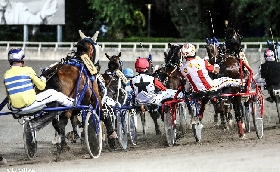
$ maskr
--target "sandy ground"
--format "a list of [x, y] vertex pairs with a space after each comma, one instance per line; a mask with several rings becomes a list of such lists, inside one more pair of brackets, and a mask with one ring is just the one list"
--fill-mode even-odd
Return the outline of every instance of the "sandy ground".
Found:
[[[12, 118], [12, 116], [2, 116], [0, 126], [0, 145], [1, 149], [0, 152], [8, 161], [7, 165], [0, 167], [0, 172], [17, 171], [26, 172], [30, 171], [39, 172], [51, 171], [54, 172], [63, 171], [72, 172], [76, 171], [80, 172], [95, 171], [168, 171], [190, 171], [203, 172], [232, 171], [261, 172], [265, 171], [276, 172], [280, 171], [280, 131], [277, 123], [278, 119], [275, 105], [265, 101], [264, 136], [262, 139], [258, 139], [253, 127], [250, 133], [246, 133], [247, 139], [243, 140], [238, 139], [237, 129], [235, 125], [227, 132], [222, 129], [213, 125], [213, 110], [212, 105], [208, 105], [203, 119], [202, 144], [196, 144], [191, 129], [177, 141], [175, 147], [167, 147], [163, 127], [163, 122], [159, 119], [162, 135], [155, 135], [154, 127], [150, 117], [147, 113], [148, 129], [148, 133], [145, 137], [141, 132], [141, 126], [138, 119], [138, 133], [139, 137], [137, 146], [129, 145], [128, 149], [124, 151], [119, 148], [113, 152], [108, 151], [105, 147], [98, 159], [90, 159], [85, 147], [85, 145], [81, 145], [79, 141], [75, 144], [68, 143], [71, 149], [67, 152], [63, 153], [59, 162], [55, 162], [55, 148], [51, 143], [54, 136], [54, 130], [50, 124], [37, 133], [38, 146], [37, 157], [33, 160], [27, 160], [23, 146], [23, 128], [19, 121]], [[27, 61], [26, 65], [32, 66], [39, 74], [39, 69], [48, 65], [52, 62], [43, 62]], [[2, 74], [10, 67], [6, 61], [1, 61], [0, 73]], [[3, 100], [5, 96], [3, 85], [0, 85], [0, 100]], [[125, 63], [126, 67], [133, 67], [134, 63]], [[101, 63], [104, 71], [106, 67], [106, 63]], [[67, 131], [71, 130], [70, 125], [68, 125]], [[266, 98], [267, 92], [263, 91]]]

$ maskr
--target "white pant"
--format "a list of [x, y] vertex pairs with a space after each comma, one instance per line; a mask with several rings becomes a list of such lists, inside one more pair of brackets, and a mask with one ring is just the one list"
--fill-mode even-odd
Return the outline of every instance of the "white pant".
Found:
[[[168, 89], [165, 91], [161, 91], [161, 93], [157, 94], [148, 94], [145, 92], [141, 92], [137, 95], [136, 99], [136, 103], [141, 104], [156, 104], [161, 105], [161, 101], [168, 98], [173, 98], [177, 91], [177, 90]], [[183, 94], [179, 94], [178, 97], [178, 98], [183, 96], [181, 95]]]
[[55, 101], [59, 103], [64, 106], [73, 106], [73, 103], [74, 99], [72, 98], [70, 98], [64, 94], [53, 89], [48, 89], [36, 95], [36, 100], [30, 105], [21, 109], [22, 111], [27, 110], [33, 109], [33, 108], [41, 106]]
[[211, 90], [215, 90], [215, 91], [224, 87], [232, 86], [234, 87], [238, 87], [242, 86], [242, 84], [241, 79], [234, 79], [227, 77], [220, 77], [222, 78], [218, 78], [213, 80], [214, 84], [214, 85], [211, 89]]

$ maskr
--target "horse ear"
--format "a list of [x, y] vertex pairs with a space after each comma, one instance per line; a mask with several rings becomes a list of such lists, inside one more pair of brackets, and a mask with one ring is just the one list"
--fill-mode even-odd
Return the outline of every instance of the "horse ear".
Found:
[[121, 57], [121, 51], [118, 56], [119, 57]]
[[168, 43], [168, 47], [171, 48], [171, 43]]
[[164, 53], [165, 58], [169, 57], [168, 56], [166, 52], [164, 52]]
[[96, 42], [99, 32], [100, 31], [96, 31], [92, 38], [91, 39], [95, 42]]
[[81, 38], [82, 39], [86, 38], [86, 37], [82, 31], [80, 30], [79, 29], [79, 34]]
[[110, 60], [110, 56], [106, 53], [105, 52], [105, 56]]

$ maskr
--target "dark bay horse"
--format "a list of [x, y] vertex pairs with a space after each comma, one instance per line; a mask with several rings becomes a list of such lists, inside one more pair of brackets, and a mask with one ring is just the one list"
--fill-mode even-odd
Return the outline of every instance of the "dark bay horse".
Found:
[[[105, 81], [105, 86], [107, 89], [107, 96], [111, 98], [116, 101], [117, 101], [117, 98], [119, 77], [120, 76], [125, 78], [121, 78], [121, 79], [123, 83], [121, 84], [122, 88], [124, 88], [126, 83], [123, 82], [128, 82], [127, 77], [126, 79], [122, 73], [121, 74], [122, 70], [123, 64], [120, 58], [121, 56], [121, 52], [117, 55], [115, 55], [109, 56], [106, 52], [105, 55], [109, 61], [108, 63], [108, 67], [102, 75]], [[121, 99], [118, 100], [119, 101], [121, 101]]]
[[170, 42], [168, 45], [169, 49], [168, 53], [165, 52], [164, 54], [165, 58], [165, 66], [166, 78], [164, 82], [165, 86], [169, 89], [177, 90], [180, 87], [178, 86], [184, 85], [185, 80], [181, 77], [179, 68], [183, 61], [182, 57], [180, 55], [180, 50], [182, 47], [182, 45], [174, 44], [173, 46]]
[[168, 43], [169, 50], [166, 54], [166, 52], [164, 52], [165, 62], [159, 69], [155, 71], [152, 75], [157, 78], [165, 85], [167, 89], [171, 89], [176, 90], [180, 87], [178, 86], [184, 85], [185, 81], [181, 76], [180, 73], [180, 66], [182, 63], [182, 59], [180, 56], [180, 50], [182, 47], [182, 45], [175, 44], [173, 45], [170, 43]]
[[[86, 91], [84, 95], [77, 94], [84, 97], [81, 101], [81, 104], [87, 105], [91, 105], [97, 108], [96, 111], [98, 115], [100, 115], [101, 103], [101, 98], [100, 96], [97, 82], [95, 78], [95, 74], [90, 73], [95, 69], [90, 70], [87, 68], [86, 72], [81, 72], [80, 69], [81, 63], [86, 63], [82, 59], [82, 57], [88, 57], [93, 63], [96, 59], [96, 53], [98, 46], [96, 43], [98, 32], [91, 38], [86, 36], [80, 31], [81, 40], [76, 44], [77, 50], [73, 52], [60, 62], [54, 65], [42, 73], [42, 76], [45, 76], [47, 79], [46, 89], [51, 88], [61, 92], [70, 97], [76, 98], [76, 101], [78, 101], [79, 97], [74, 97], [76, 90], [79, 94], [83, 88], [86, 87]], [[59, 118], [55, 118], [52, 122], [55, 129], [59, 135], [61, 139], [61, 143], [59, 145], [62, 151], [67, 145], [65, 139], [65, 127], [68, 123], [68, 119], [71, 119], [72, 127], [77, 134], [77, 126], [80, 126], [81, 124], [77, 117], [81, 110], [73, 108], [73, 110], [69, 110], [60, 114]], [[76, 85], [79, 77], [81, 77], [80, 85]]]
[[[159, 79], [167, 89], [178, 90], [178, 89], [180, 86], [184, 86], [186, 82], [181, 76], [180, 71], [180, 66], [182, 63], [182, 59], [180, 55], [180, 50], [182, 47], [182, 45], [175, 44], [173, 45], [170, 43], [168, 43], [168, 47], [169, 49], [167, 53], [165, 52], [164, 51], [165, 62], [162, 66], [162, 67], [157, 70], [153, 73], [153, 76]], [[164, 122], [164, 114], [161, 108], [160, 109], [159, 113], [161, 116], [161, 118]], [[154, 120], [156, 126], [158, 126], [157, 122], [158, 121]], [[162, 103], [163, 103], [168, 100], [163, 100]]]
[[[219, 49], [217, 45], [214, 45], [209, 43], [206, 47], [208, 52], [209, 58], [209, 62], [212, 64], [219, 64], [219, 65], [221, 69], [220, 73], [222, 73], [225, 77], [229, 77], [235, 79], [246, 79], [245, 72], [243, 72], [242, 71], [243, 75], [242, 77], [241, 72], [244, 68], [240, 65], [240, 60], [238, 55], [240, 51], [241, 47], [240, 43], [241, 39], [234, 29], [229, 29], [226, 36], [227, 40], [226, 41], [227, 51], [223, 52], [224, 51], [218, 51]], [[233, 107], [235, 114], [235, 118], [237, 123], [238, 131], [240, 138], [244, 138], [245, 137], [244, 130], [242, 126], [242, 112], [241, 103], [242, 97], [240, 96], [234, 95], [236, 96], [232, 96], [228, 97], [233, 106]], [[228, 89], [229, 88], [224, 88], [224, 92], [228, 93], [232, 93], [233, 95], [244, 91], [239, 87], [231, 87]]]
[[[214, 116], [214, 122], [218, 127], [218, 114], [220, 114], [221, 123], [224, 128], [225, 129], [229, 129], [229, 126], [232, 126], [231, 102], [228, 97], [220, 97], [217, 99], [212, 99], [211, 102], [213, 104], [215, 113]], [[223, 48], [222, 46], [218, 46], [218, 44], [212, 44], [214, 43], [208, 40], [207, 43], [206, 48], [208, 55], [209, 59], [209, 63], [213, 65], [215, 64], [219, 64], [220, 66], [220, 73], [218, 74], [209, 74], [212, 79], [214, 79], [225, 76], [225, 72], [226, 66], [223, 65], [223, 62], [221, 57], [220, 59], [220, 55], [223, 54]]]

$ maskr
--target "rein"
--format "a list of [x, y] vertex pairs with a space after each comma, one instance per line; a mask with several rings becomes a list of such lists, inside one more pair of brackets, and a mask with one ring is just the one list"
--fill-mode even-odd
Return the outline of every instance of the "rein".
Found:
[[177, 65], [175, 65], [175, 67], [170, 73], [168, 76], [172, 76], [170, 75], [173, 74], [177, 69]]
[[[61, 65], [58, 69], [59, 64], [62, 64], [60, 63], [59, 63], [55, 65], [56, 66], [55, 70], [50, 73], [49, 74], [45, 76], [46, 80], [46, 82], [50, 80], [57, 72], [62, 66]], [[48, 69], [45, 71], [39, 76], [41, 76], [47, 71], [51, 70], [51, 69], [55, 66], [51, 67], [52, 68]]]

